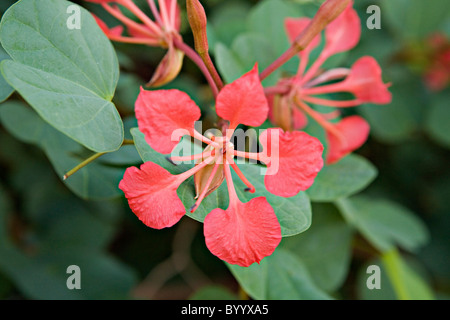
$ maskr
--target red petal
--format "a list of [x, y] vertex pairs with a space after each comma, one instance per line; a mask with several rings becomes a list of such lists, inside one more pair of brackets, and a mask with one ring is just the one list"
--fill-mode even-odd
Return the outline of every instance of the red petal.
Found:
[[[292, 44], [295, 40], [308, 25], [312, 19], [308, 18], [286, 18], [285, 21], [285, 26], [289, 39]], [[311, 51], [320, 44], [321, 37], [319, 33], [310, 43], [305, 50], [301, 51], [299, 55], [304, 55], [306, 51], [309, 52]]]
[[251, 200], [247, 203], [235, 202], [234, 206], [231, 205], [227, 210], [215, 209], [207, 215], [204, 221], [204, 232], [206, 244], [209, 250], [215, 255], [221, 259], [231, 264], [236, 264], [245, 267], [249, 266], [255, 262], [259, 263], [263, 258], [272, 254], [281, 240], [281, 229], [277, 218], [273, 209], [264, 197], [258, 197]]
[[366, 56], [357, 60], [352, 67], [350, 73], [344, 81], [339, 85], [343, 91], [348, 91], [352, 93], [360, 100], [364, 103], [386, 104], [391, 102], [392, 96], [388, 89], [388, 85], [382, 82], [382, 71], [376, 60], [372, 57]]
[[263, 87], [260, 83], [257, 65], [252, 70], [230, 84], [226, 85], [220, 92], [217, 98], [216, 107], [217, 114], [224, 119], [230, 121], [230, 128], [234, 128], [239, 124], [256, 127], [261, 125], [267, 118], [269, 109], [267, 101], [265, 96]]
[[[169, 90], [146, 91], [142, 89], [136, 101], [135, 110], [139, 128], [144, 135], [148, 144], [158, 152], [166, 154], [170, 153], [179, 141], [182, 135], [190, 134], [194, 129], [195, 121], [199, 120], [201, 115], [200, 109], [192, 99], [185, 93], [175, 89]], [[181, 129], [181, 132], [175, 130]]]
[[84, 1], [95, 3], [101, 3], [99, 4], [103, 3], [116, 2], [119, 2], [116, 0], [86, 0]]
[[298, 130], [303, 128], [307, 126], [308, 120], [307, 116], [301, 111], [297, 108], [295, 107], [294, 106], [293, 111], [294, 129]]
[[122, 180], [118, 186], [125, 194], [131, 209], [142, 222], [151, 228], [160, 229], [173, 226], [176, 223], [183, 217], [186, 211], [182, 203], [177, 194], [177, 190], [179, 183], [176, 177], [161, 167], [151, 162], [147, 162], [140, 167], [140, 171], [137, 167], [131, 167], [127, 169]]
[[303, 132], [298, 131], [288, 132], [284, 132], [278, 128], [265, 130], [261, 135], [259, 139], [264, 149], [262, 153], [263, 154], [262, 161], [266, 163], [267, 169], [265, 180], [266, 189], [270, 192], [278, 196], [289, 197], [296, 195], [299, 191], [303, 191], [309, 188], [313, 183], [316, 176], [323, 166], [323, 158], [322, 160], [323, 147], [319, 140]]
[[[180, 31], [181, 23], [181, 11], [179, 6], [177, 2], [176, 4], [175, 18], [174, 26], [175, 28], [178, 32]], [[172, 0], [165, 0], [167, 11], [168, 9], [168, 13], [170, 16], [171, 2]]]
[[328, 165], [336, 162], [346, 155], [357, 149], [363, 145], [367, 139], [370, 131], [370, 127], [366, 120], [359, 116], [350, 116], [345, 118], [333, 126], [341, 133], [341, 139], [331, 132], [327, 132], [328, 147], [326, 160]]
[[121, 36], [123, 32], [123, 28], [122, 26], [118, 26], [111, 28], [108, 27], [107, 24], [98, 17], [96, 15], [92, 14], [92, 15], [96, 21], [101, 30], [104, 32], [107, 37], [114, 36]]
[[352, 7], [354, 1], [351, 1], [348, 7], [333, 21], [325, 28], [326, 42], [324, 53], [328, 56], [334, 55], [334, 54], [347, 51], [356, 46], [359, 41], [361, 34], [361, 22], [357, 13]]

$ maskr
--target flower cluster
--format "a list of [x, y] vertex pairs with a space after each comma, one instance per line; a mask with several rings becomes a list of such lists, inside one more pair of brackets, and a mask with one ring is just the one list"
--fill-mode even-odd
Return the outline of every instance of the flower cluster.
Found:
[[[246, 192], [255, 193], [255, 187], [251, 184], [252, 177], [246, 177], [235, 161], [236, 157], [256, 161], [266, 166], [264, 184], [267, 191], [279, 197], [291, 197], [309, 188], [323, 165], [323, 146], [316, 138], [298, 130], [306, 125], [308, 115], [326, 129], [328, 146], [326, 162], [334, 163], [363, 144], [369, 133], [369, 124], [359, 116], [346, 117], [338, 122], [330, 122], [341, 114], [335, 111], [327, 114], [316, 112], [308, 103], [333, 107], [351, 107], [366, 103], [385, 104], [390, 102], [391, 95], [381, 77], [381, 69], [372, 57], [361, 57], [350, 69], [340, 68], [324, 71], [320, 68], [332, 55], [352, 49], [358, 42], [361, 32], [360, 22], [350, 0], [327, 0], [314, 18], [286, 19], [286, 29], [293, 46], [262, 73], [258, 73], [258, 65], [235, 81], [224, 86], [207, 53], [206, 17], [200, 2], [193, 0], [187, 2], [188, 16], [194, 36], [198, 56], [185, 51], [209, 77], [209, 82], [214, 92], [216, 113], [219, 119], [221, 134], [205, 136], [194, 128], [201, 115], [200, 109], [187, 94], [175, 89], [146, 91], [142, 88], [136, 102], [135, 110], [139, 128], [152, 148], [162, 154], [171, 154], [184, 135], [206, 144], [202, 153], [167, 157], [173, 162], [194, 161], [195, 165], [185, 172], [175, 175], [153, 162], [147, 162], [140, 166], [127, 169], [118, 187], [123, 191], [131, 209], [142, 222], [151, 228], [160, 229], [173, 226], [189, 211], [193, 213], [201, 205], [202, 201], [226, 180], [229, 202], [227, 209], [215, 208], [204, 218], [204, 233], [206, 245], [213, 254], [226, 262], [246, 267], [272, 254], [281, 241], [282, 233], [276, 213], [265, 197], [256, 197], [245, 203], [238, 198], [233, 180], [232, 169], [246, 186]], [[149, 2], [158, 23], [147, 22], [131, 4], [132, 0], [115, 0], [136, 14], [145, 25], [137, 25], [125, 19], [117, 8], [110, 7], [106, 1], [90, 0], [101, 4], [127, 26], [135, 42], [148, 37], [148, 45], [165, 44], [169, 47], [169, 61], [171, 46], [179, 38], [176, 1], [170, 0], [159, 0], [160, 16], [156, 10], [153, 0]], [[280, 128], [270, 128], [258, 135], [262, 151], [250, 152], [236, 148], [232, 142], [238, 126], [260, 127], [268, 117]], [[300, 59], [297, 75], [280, 80], [275, 87], [263, 88], [261, 80], [298, 52]], [[193, 175], [197, 195], [195, 202], [188, 210], [176, 192], [181, 184]], [[308, 67], [310, 54], [321, 42], [320, 32], [325, 28], [325, 44], [317, 59]], [[321, 96], [345, 91], [354, 95], [354, 100], [338, 101]], [[102, 26], [111, 39], [122, 40], [121, 29], [108, 29]]]
[[[299, 54], [300, 62], [296, 76], [281, 79], [276, 87], [268, 88], [266, 92], [271, 103], [271, 121], [285, 130], [290, 131], [303, 128], [307, 123], [307, 115], [319, 123], [326, 131], [328, 148], [326, 159], [328, 164], [334, 163], [349, 153], [358, 148], [366, 141], [370, 130], [368, 123], [361, 117], [356, 115], [347, 117], [336, 123], [330, 121], [340, 116], [340, 112], [320, 113], [313, 109], [308, 104], [342, 108], [360, 105], [365, 103], [382, 104], [391, 103], [391, 94], [388, 90], [388, 84], [383, 83], [381, 76], [381, 69], [375, 59], [369, 56], [362, 57], [356, 61], [350, 69], [344, 68], [337, 68], [325, 71], [319, 69], [333, 55], [350, 50], [359, 42], [361, 31], [361, 24], [358, 16], [351, 2], [342, 14], [327, 26], [325, 30], [325, 44], [317, 59], [308, 67], [310, 53], [322, 43], [320, 34]], [[293, 42], [308, 25], [311, 19], [305, 18], [288, 18], [285, 23], [288, 36]], [[355, 98], [351, 100], [332, 100], [320, 96], [340, 92], [351, 93]]]
[[[94, 16], [99, 26], [110, 40], [118, 42], [147, 45], [156, 47], [160, 47], [168, 49], [167, 53], [158, 66], [152, 78], [147, 85], [153, 87], [161, 86], [173, 80], [179, 73], [183, 63], [184, 53], [175, 47], [175, 41], [181, 41], [181, 37], [179, 33], [181, 21], [180, 16], [180, 9], [176, 0], [158, 0], [159, 10], [154, 0], [147, 1], [156, 21], [151, 20], [132, 0], [85, 0], [87, 1], [101, 4], [106, 11], [125, 25], [129, 36], [123, 36], [124, 30], [122, 25], [110, 28], [98, 17]], [[118, 5], [122, 6], [135, 15], [141, 22], [139, 23], [129, 18], [123, 13]], [[114, 2], [117, 5], [109, 5]]]
[[323, 165], [322, 155], [323, 147], [317, 139], [303, 132], [285, 132], [279, 128], [268, 129], [261, 134], [259, 140], [264, 149], [260, 152], [252, 153], [235, 149], [231, 142], [234, 132], [238, 125], [258, 127], [267, 119], [269, 108], [259, 77], [256, 65], [252, 70], [221, 90], [216, 101], [216, 110], [219, 117], [228, 122], [228, 127], [225, 135], [205, 137], [193, 127], [195, 122], [201, 118], [200, 109], [187, 94], [175, 89], [169, 90], [141, 91], [136, 102], [136, 115], [140, 130], [144, 133], [147, 143], [159, 153], [169, 154], [179, 142], [180, 134], [173, 142], [173, 132], [183, 132], [207, 145], [202, 153], [185, 157], [171, 157], [171, 161], [197, 160], [197, 164], [191, 169], [179, 175], [173, 175], [163, 168], [152, 162], [146, 162], [139, 169], [135, 167], [128, 168], [119, 186], [128, 200], [131, 209], [143, 223], [152, 228], [160, 229], [174, 225], [185, 215], [186, 209], [177, 194], [178, 187], [188, 178], [203, 171], [205, 182], [195, 203], [190, 210], [194, 212], [214, 187], [211, 185], [222, 183], [220, 177], [224, 177], [228, 186], [229, 204], [227, 209], [216, 208], [207, 215], [204, 221], [204, 232], [206, 244], [210, 251], [219, 258], [233, 264], [248, 266], [259, 261], [273, 252], [281, 240], [281, 229], [274, 210], [264, 197], [256, 197], [246, 203], [242, 203], [236, 193], [231, 172], [232, 168], [247, 186], [247, 191], [254, 193], [255, 188], [240, 170], [233, 158], [240, 157], [260, 161], [266, 165], [265, 187], [270, 192], [281, 197], [290, 197], [310, 187]]

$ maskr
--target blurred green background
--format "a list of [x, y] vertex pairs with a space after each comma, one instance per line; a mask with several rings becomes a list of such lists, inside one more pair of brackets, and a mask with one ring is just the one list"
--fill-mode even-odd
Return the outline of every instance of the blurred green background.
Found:
[[[365, 105], [353, 109], [368, 120], [372, 129], [369, 141], [356, 153], [369, 160], [378, 171], [378, 175], [352, 202], [353, 208], [363, 207], [368, 218], [352, 225], [352, 213], [346, 212], [348, 202], [312, 201], [313, 226], [303, 234], [284, 240], [282, 250], [292, 250], [300, 262], [293, 270], [300, 275], [289, 282], [300, 287], [311, 282], [318, 290], [338, 299], [395, 299], [399, 297], [384, 270], [400, 254], [406, 266], [395, 270], [409, 270], [402, 275], [412, 298], [450, 299], [450, 165], [450, 90], [449, 86], [450, 48], [450, 6], [448, 0], [395, 0], [373, 1], [357, 0], [355, 6], [362, 21], [362, 37], [358, 46], [331, 63], [347, 67], [362, 55], [372, 55], [381, 64], [385, 81], [392, 83], [393, 103], [386, 106]], [[78, 173], [71, 184], [61, 181], [62, 174], [87, 157], [78, 145], [38, 119], [16, 92], [7, 100], [0, 105], [0, 299], [211, 299], [268, 298], [281, 299], [307, 297], [294, 288], [292, 296], [277, 295], [278, 280], [267, 281], [267, 289], [272, 295], [259, 295], [248, 275], [244, 276], [212, 255], [205, 247], [201, 224], [185, 216], [174, 228], [156, 231], [146, 227], [132, 213], [117, 186], [126, 167], [141, 161], [133, 146], [103, 157]], [[211, 54], [225, 80], [230, 81], [239, 75], [240, 69], [255, 62], [269, 63], [287, 48], [287, 40], [282, 33], [284, 17], [305, 15], [311, 18], [321, 1], [293, 0], [246, 1], [203, 0], [208, 17]], [[121, 68], [121, 73], [114, 101], [129, 129], [136, 126], [133, 110], [139, 87], [148, 81], [165, 52], [161, 49], [115, 44]], [[167, 87], [186, 91], [202, 108], [204, 120], [212, 125], [214, 118], [210, 92], [201, 73], [186, 58], [181, 75]], [[383, 266], [382, 290], [368, 290], [365, 286], [367, 265]], [[271, 54], [261, 51], [265, 44], [246, 47], [245, 36], [257, 32], [271, 35], [277, 45], [267, 47]], [[67, 267], [72, 264], [81, 266], [82, 290], [67, 290]], [[365, 10], [375, 3], [381, 10], [381, 29], [368, 30], [365, 21], [372, 15]], [[113, 26], [118, 23], [97, 5], [75, 0]], [[393, 256], [379, 254], [379, 239], [388, 239], [399, 245]], [[184, 1], [180, 1], [183, 17], [182, 33], [186, 43], [193, 43], [187, 24]], [[0, 99], [6, 97], [12, 92], [6, 83], [0, 78]], [[1, 0], [0, 15], [15, 1]], [[277, 257], [283, 261], [291, 259], [281, 250]], [[8, 59], [7, 53], [0, 49], [0, 59]], [[144, 9], [146, 1], [135, 1]], [[404, 215], [413, 216], [411, 225]]]

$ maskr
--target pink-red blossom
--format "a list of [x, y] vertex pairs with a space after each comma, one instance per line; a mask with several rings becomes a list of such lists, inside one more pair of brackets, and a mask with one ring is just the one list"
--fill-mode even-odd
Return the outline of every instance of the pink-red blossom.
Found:
[[[118, 26], [110, 28], [101, 19], [94, 15], [94, 17], [101, 28], [109, 39], [116, 42], [147, 45], [149, 46], [160, 47], [167, 49], [167, 53], [162, 60], [147, 85], [153, 87], [159, 87], [173, 80], [179, 73], [183, 63], [184, 54], [181, 50], [177, 49], [174, 43], [175, 39], [182, 40], [179, 33], [181, 24], [180, 13], [180, 9], [176, 0], [158, 0], [159, 8], [156, 5], [154, 0], [148, 0], [149, 6], [155, 18], [155, 22], [151, 19], [131, 0], [85, 0], [91, 2], [101, 4], [104, 9], [123, 24], [126, 28], [128, 35], [124, 35], [124, 30], [123, 26]], [[120, 6], [125, 8], [135, 15], [139, 22], [129, 18], [123, 13]]]
[[[300, 62], [296, 76], [281, 79], [277, 86], [266, 90], [271, 106], [271, 111], [270, 115], [272, 122], [289, 131], [303, 128], [307, 123], [306, 115], [318, 122], [326, 131], [328, 149], [326, 159], [328, 164], [332, 164], [363, 145], [369, 134], [369, 124], [361, 117], [356, 115], [349, 118], [345, 118], [335, 123], [331, 121], [339, 117], [341, 112], [320, 113], [313, 108], [309, 104], [341, 108], [352, 107], [367, 103], [378, 104], [387, 104], [391, 102], [392, 96], [388, 89], [389, 85], [383, 82], [381, 68], [373, 57], [365, 56], [357, 60], [350, 68], [337, 68], [329, 70], [321, 70], [325, 62], [333, 55], [350, 50], [358, 44], [361, 34], [361, 23], [352, 3], [334, 20], [325, 28], [323, 48], [315, 61], [310, 64], [309, 59], [311, 52], [319, 46], [322, 40], [320, 34], [299, 54]], [[292, 42], [307, 26], [311, 19], [306, 18], [288, 18], [285, 22], [286, 30], [289, 38]], [[333, 100], [323, 96], [335, 93], [350, 93], [355, 98], [350, 100]]]
[[177, 196], [177, 188], [190, 177], [202, 172], [202, 186], [195, 202], [189, 211], [194, 212], [201, 204], [202, 200], [211, 192], [211, 183], [221, 183], [224, 176], [228, 188], [229, 204], [227, 209], [215, 208], [204, 218], [204, 232], [206, 245], [213, 254], [231, 264], [248, 266], [273, 253], [281, 239], [281, 228], [274, 210], [265, 197], [256, 197], [245, 203], [240, 200], [236, 193], [231, 172], [232, 168], [246, 186], [248, 192], [252, 193], [256, 190], [250, 181], [255, 177], [245, 177], [235, 161], [236, 156], [259, 161], [267, 166], [264, 183], [267, 190], [277, 196], [290, 197], [309, 188], [323, 165], [322, 155], [323, 147], [317, 139], [302, 132], [285, 132], [280, 128], [269, 129], [261, 133], [260, 142], [263, 148], [262, 152], [252, 153], [236, 149], [230, 141], [238, 125], [259, 126], [267, 119], [269, 108], [259, 77], [257, 65], [252, 70], [222, 89], [216, 99], [217, 114], [228, 123], [228, 129], [223, 136], [204, 136], [194, 128], [194, 124], [201, 116], [199, 107], [192, 101], [188, 95], [178, 90], [164, 90], [150, 91], [142, 90], [136, 103], [136, 115], [139, 127], [149, 145], [160, 153], [169, 154], [184, 135], [190, 136], [208, 145], [201, 154], [177, 157], [171, 156], [172, 161], [195, 161], [195, 167], [175, 176], [153, 162], [145, 162], [140, 168], [132, 167], [127, 169], [119, 186], [128, 200], [130, 207], [139, 219], [149, 227], [159, 229], [169, 227], [178, 222], [186, 213], [185, 206]]

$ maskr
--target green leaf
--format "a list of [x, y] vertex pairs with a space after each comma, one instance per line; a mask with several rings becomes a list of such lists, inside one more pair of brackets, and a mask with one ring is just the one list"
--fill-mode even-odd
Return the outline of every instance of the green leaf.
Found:
[[444, 27], [445, 22], [449, 20], [449, 9], [447, 0], [433, 0], [432, 4], [427, 1], [417, 0], [398, 0], [394, 1], [386, 0], [381, 1], [381, 11], [385, 13], [386, 20], [391, 28], [399, 35], [406, 40], [421, 39]]
[[450, 96], [450, 92], [448, 89], [447, 91], [439, 94], [434, 95], [432, 102], [429, 106], [429, 109], [426, 118], [425, 126], [425, 130], [432, 139], [440, 144], [445, 147], [450, 148], [450, 125], [449, 121], [450, 117], [450, 108], [448, 107], [448, 103]]
[[67, 21], [70, 16], [66, 9], [73, 4], [63, 0], [38, 1], [34, 0], [23, 0], [10, 7], [3, 17], [0, 26], [0, 37], [3, 47], [13, 60], [2, 61], [1, 68], [4, 77], [38, 113], [46, 121], [60, 131], [95, 152], [107, 152], [117, 150], [123, 141], [123, 126], [120, 116], [111, 100], [117, 84], [119, 72], [117, 59], [114, 49], [89, 12], [80, 7], [81, 29], [68, 29]]
[[[252, 69], [256, 62], [260, 72], [272, 63], [277, 57], [273, 45], [267, 38], [259, 34], [245, 33], [238, 36], [234, 41], [230, 49], [228, 49], [225, 45], [218, 43], [215, 48], [215, 54], [219, 71], [223, 76], [226, 82], [230, 83]], [[273, 74], [263, 81], [264, 85], [275, 85], [280, 71]]]
[[277, 55], [280, 55], [289, 48], [290, 45], [285, 28], [284, 20], [288, 17], [301, 17], [302, 13], [298, 6], [285, 2], [287, 1], [273, 0], [266, 0], [255, 6], [250, 13], [247, 21], [248, 23], [248, 30], [251, 32], [257, 33], [263, 36], [267, 39], [270, 39], [272, 45], [275, 50]]
[[[27, 230], [27, 235], [33, 236], [33, 255], [21, 250], [10, 238], [9, 228], [12, 209], [6, 196], [7, 194], [0, 185], [0, 272], [9, 279], [23, 296], [29, 299], [48, 300], [85, 299], [124, 299], [129, 298], [129, 292], [137, 281], [134, 272], [106, 252], [108, 242], [112, 239], [113, 233], [112, 226], [98, 216], [98, 210], [94, 214], [74, 202], [70, 197], [60, 198], [61, 202], [45, 202], [45, 217], [29, 216], [38, 226], [29, 224], [32, 230]], [[81, 270], [81, 290], [69, 290], [65, 284], [69, 275], [66, 268], [71, 265], [78, 265]]]
[[[8, 98], [13, 92], [14, 90], [6, 81], [0, 73], [0, 102], [2, 102]], [[3, 48], [0, 43], [0, 64], [3, 60], [10, 59], [9, 55], [5, 52]]]
[[244, 290], [253, 298], [259, 300], [316, 300], [331, 299], [328, 295], [317, 287], [314, 283], [307, 269], [301, 261], [293, 254], [285, 250], [278, 248], [272, 255], [265, 258], [258, 264], [253, 264], [246, 268], [234, 265], [227, 264], [231, 272]]
[[[58, 175], [61, 179], [65, 173], [93, 154], [43, 121], [33, 110], [18, 102], [12, 101], [7, 101], [0, 106], [0, 120], [6, 129], [19, 140], [36, 145], [43, 149], [53, 166]], [[107, 165], [102, 164], [101, 158], [79, 171], [64, 182], [69, 189], [79, 196], [86, 199], [103, 199], [116, 197], [121, 195], [118, 185], [123, 175], [125, 168]]]
[[318, 174], [313, 185], [306, 191], [312, 201], [321, 202], [327, 202], [346, 197], [358, 193], [370, 184], [377, 177], [377, 170], [367, 159], [355, 154], [350, 154], [336, 163], [331, 165], [326, 165]]
[[378, 105], [368, 104], [361, 106], [358, 110], [370, 124], [371, 128], [371, 135], [378, 140], [385, 143], [394, 144], [402, 142], [409, 139], [418, 129], [423, 117], [422, 113], [424, 107], [428, 104], [423, 86], [419, 79], [403, 69], [392, 71], [391, 72], [398, 71], [401, 76], [395, 75], [389, 80], [393, 83], [389, 89], [392, 93], [392, 103], [387, 105]]
[[341, 212], [348, 222], [352, 225], [376, 248], [383, 253], [393, 249], [397, 246], [409, 251], [414, 252], [427, 243], [429, 239], [429, 234], [427, 229], [423, 222], [416, 217], [415, 214], [400, 205], [389, 200], [381, 199], [374, 199], [362, 196], [358, 196], [351, 198], [338, 200], [336, 203]]
[[[248, 3], [241, 1], [222, 1], [216, 9], [212, 11], [210, 16], [208, 18], [208, 36], [210, 48], [214, 48], [217, 41], [228, 46], [231, 45], [236, 36], [246, 30], [246, 20], [250, 7]], [[213, 35], [213, 37], [209, 36]]]
[[328, 292], [332, 292], [340, 288], [348, 275], [352, 253], [352, 246], [353, 232], [352, 228], [343, 221], [335, 207], [329, 204], [313, 204], [313, 221], [311, 226], [308, 231], [296, 236], [283, 239], [281, 247], [296, 255], [303, 262], [317, 286], [323, 290]]

